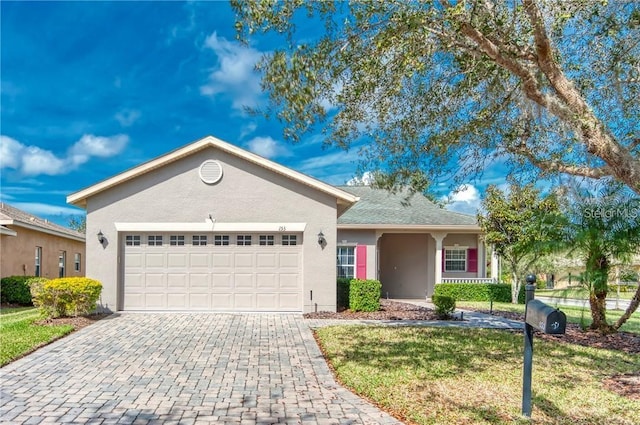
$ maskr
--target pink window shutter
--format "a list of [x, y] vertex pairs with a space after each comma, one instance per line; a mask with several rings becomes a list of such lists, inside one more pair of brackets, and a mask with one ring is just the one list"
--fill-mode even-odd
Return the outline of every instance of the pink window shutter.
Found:
[[444, 247], [441, 251], [442, 253], [441, 264], [441, 268], [442, 272], [445, 272], [445, 251]]
[[467, 272], [477, 272], [478, 270], [478, 262], [477, 249], [475, 248], [471, 248], [467, 249]]
[[356, 279], [367, 279], [366, 261], [367, 262], [367, 245], [358, 245], [356, 248]]

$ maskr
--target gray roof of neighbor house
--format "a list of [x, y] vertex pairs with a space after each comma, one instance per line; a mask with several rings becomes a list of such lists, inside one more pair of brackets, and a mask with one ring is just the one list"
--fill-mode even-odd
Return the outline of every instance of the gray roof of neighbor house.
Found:
[[338, 226], [344, 228], [355, 228], [374, 225], [378, 227], [388, 226], [393, 227], [417, 227], [434, 228], [463, 227], [467, 229], [479, 230], [476, 217], [470, 215], [454, 212], [440, 207], [421, 194], [417, 193], [411, 196], [407, 190], [400, 191], [395, 194], [383, 189], [375, 189], [368, 186], [341, 186], [340, 189], [352, 193], [361, 199], [357, 202], [338, 219]]
[[4, 227], [9, 226], [21, 227], [39, 231], [46, 233], [68, 238], [84, 242], [85, 240], [85, 234], [59, 225], [38, 217], [0, 201], [0, 225]]

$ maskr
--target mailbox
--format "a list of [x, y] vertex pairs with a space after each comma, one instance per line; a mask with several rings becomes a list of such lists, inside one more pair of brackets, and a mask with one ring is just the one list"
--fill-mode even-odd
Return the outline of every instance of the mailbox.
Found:
[[563, 312], [540, 301], [535, 299], [529, 301], [526, 306], [525, 322], [535, 328], [547, 334], [564, 334], [566, 327], [566, 316]]

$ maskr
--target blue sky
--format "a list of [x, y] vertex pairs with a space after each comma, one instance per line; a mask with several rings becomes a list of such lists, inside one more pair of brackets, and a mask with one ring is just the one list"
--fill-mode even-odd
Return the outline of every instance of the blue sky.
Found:
[[[67, 195], [207, 135], [215, 136], [331, 184], [343, 184], [352, 178], [357, 163], [357, 152], [323, 148], [321, 135], [310, 135], [296, 145], [283, 142], [279, 123], [243, 113], [243, 106], [259, 106], [266, 100], [252, 67], [261, 56], [277, 47], [264, 38], [247, 47], [235, 41], [234, 16], [228, 2], [1, 2], [0, 125], [0, 199], [26, 211], [66, 226], [71, 215], [80, 215], [85, 212], [65, 203]], [[472, 213], [477, 205], [482, 188], [487, 184], [503, 182], [502, 170], [498, 169], [459, 194], [450, 208]]]

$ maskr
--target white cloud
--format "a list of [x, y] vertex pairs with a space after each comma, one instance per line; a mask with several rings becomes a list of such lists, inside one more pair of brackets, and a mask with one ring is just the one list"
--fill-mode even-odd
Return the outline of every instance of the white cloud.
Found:
[[0, 163], [0, 168], [9, 168], [14, 169], [26, 176], [34, 176], [42, 174], [49, 175], [55, 175], [64, 174], [75, 169], [82, 164], [86, 163], [92, 157], [111, 157], [121, 152], [129, 141], [128, 136], [120, 134], [112, 137], [103, 137], [92, 135], [85, 135], [67, 150], [66, 156], [58, 157], [52, 151], [31, 145], [27, 146], [7, 136], [0, 136], [0, 152], [2, 156]]
[[476, 187], [465, 183], [455, 190], [449, 193], [449, 195], [442, 197], [443, 201], [447, 202], [446, 209], [467, 214], [475, 215], [480, 207], [481, 199], [480, 193]]
[[234, 109], [242, 111], [245, 106], [254, 107], [258, 105], [261, 95], [260, 76], [255, 70], [255, 66], [264, 53], [252, 48], [244, 46], [237, 42], [228, 41], [223, 37], [219, 37], [215, 31], [205, 40], [205, 46], [213, 51], [218, 59], [218, 64], [211, 70], [208, 83], [200, 87], [201, 94], [207, 96], [215, 96], [219, 94], [229, 94], [232, 98], [232, 105]]
[[122, 127], [129, 127], [135, 123], [141, 116], [141, 112], [139, 110], [131, 109], [125, 109], [115, 114], [115, 119], [119, 122]]
[[76, 208], [65, 207], [41, 203], [22, 202], [24, 203], [16, 202], [18, 203], [12, 203], [11, 205], [17, 208], [25, 211], [35, 215], [56, 216], [63, 216], [84, 214], [83, 210]]
[[351, 186], [369, 186], [373, 183], [374, 179], [374, 173], [370, 171], [366, 171], [360, 176], [356, 176], [347, 181], [346, 185]]
[[259, 155], [267, 158], [271, 158], [280, 156], [290, 156], [291, 154], [289, 150], [280, 142], [277, 141], [270, 137], [256, 137], [251, 139], [247, 144], [249, 150]]
[[246, 136], [247, 136], [253, 133], [257, 128], [257, 124], [254, 122], [250, 122], [244, 125], [243, 125], [241, 129], [239, 138], [242, 139]]
[[[301, 172], [321, 178], [329, 179], [338, 174], [344, 174], [344, 170], [351, 169], [348, 179], [353, 176], [359, 156], [357, 150], [351, 150], [346, 152], [341, 151], [325, 155], [308, 158], [300, 162], [295, 168]], [[343, 177], [342, 182], [347, 181]]]

